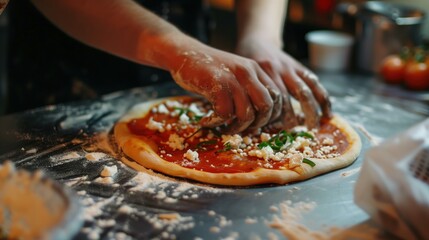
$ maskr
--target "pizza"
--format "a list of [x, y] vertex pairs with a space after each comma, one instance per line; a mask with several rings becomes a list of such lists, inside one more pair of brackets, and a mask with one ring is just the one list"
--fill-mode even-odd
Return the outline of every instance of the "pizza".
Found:
[[303, 180], [350, 165], [359, 155], [361, 148], [361, 142], [359, 136], [354, 130], [344, 119], [337, 115], [328, 120], [323, 120], [317, 129], [308, 129], [304, 126], [298, 126], [288, 131], [281, 129], [280, 124], [273, 123], [260, 129], [246, 131], [242, 133], [229, 135], [221, 132], [219, 128], [209, 128], [201, 126], [200, 121], [203, 117], [213, 114], [210, 103], [201, 98], [188, 96], [179, 96], [153, 100], [136, 105], [122, 118], [114, 125], [114, 138], [120, 150], [127, 156], [126, 162], [134, 161], [142, 166], [171, 176], [184, 178], [217, 185], [244, 186], [273, 183], [280, 184]]

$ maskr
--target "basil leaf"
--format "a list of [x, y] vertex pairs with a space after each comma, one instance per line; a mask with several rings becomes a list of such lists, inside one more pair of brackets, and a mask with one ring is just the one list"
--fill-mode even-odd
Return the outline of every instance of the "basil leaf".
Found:
[[305, 163], [311, 166], [312, 167], [314, 167], [316, 164], [312, 161], [306, 158], [304, 158], [303, 161], [303, 163]]

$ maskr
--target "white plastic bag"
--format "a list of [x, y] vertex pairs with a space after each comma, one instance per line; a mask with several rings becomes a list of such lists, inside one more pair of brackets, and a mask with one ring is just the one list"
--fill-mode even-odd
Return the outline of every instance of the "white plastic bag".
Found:
[[355, 203], [369, 214], [375, 222], [391, 233], [403, 239], [429, 239], [429, 118], [427, 120], [367, 151], [355, 189]]

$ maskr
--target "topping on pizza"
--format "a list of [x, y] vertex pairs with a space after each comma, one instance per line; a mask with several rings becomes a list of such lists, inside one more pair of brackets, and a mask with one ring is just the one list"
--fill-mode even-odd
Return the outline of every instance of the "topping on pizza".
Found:
[[228, 173], [249, 172], [259, 168], [282, 170], [286, 169], [302, 173], [302, 165], [317, 166], [313, 159], [331, 159], [339, 156], [348, 148], [347, 136], [340, 131], [337, 127], [328, 122], [322, 123], [320, 129], [308, 129], [304, 126], [300, 126], [288, 131], [279, 128], [274, 124], [255, 130], [232, 135], [221, 134], [219, 128], [204, 128], [199, 123], [202, 117], [212, 114], [210, 104], [201, 99], [189, 98], [181, 98], [177, 100], [167, 100], [153, 106], [151, 110], [141, 118], [136, 118], [128, 121], [127, 125], [130, 132], [135, 135], [144, 137], [145, 141], [150, 141], [150, 146], [156, 146], [153, 150], [163, 159], [187, 168], [216, 173]]

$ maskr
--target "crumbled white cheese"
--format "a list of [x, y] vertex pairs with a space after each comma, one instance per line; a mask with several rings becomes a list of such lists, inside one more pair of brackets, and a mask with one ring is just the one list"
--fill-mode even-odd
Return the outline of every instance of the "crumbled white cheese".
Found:
[[266, 161], [275, 156], [274, 153], [273, 149], [269, 146], [266, 146], [261, 149], [255, 149], [248, 152], [249, 156], [255, 156], [259, 158], [263, 158]]
[[326, 154], [331, 153], [335, 148], [336, 150], [336, 146], [324, 146], [320, 148], [321, 151]]
[[303, 155], [299, 153], [295, 154], [290, 155], [289, 160], [289, 167], [292, 168], [297, 167], [301, 165], [303, 160]]
[[174, 150], [183, 150], [185, 146], [184, 145], [184, 138], [181, 137], [175, 133], [171, 134], [169, 137], [168, 143], [167, 141], [168, 146]]
[[333, 139], [328, 137], [324, 139], [323, 138], [322, 144], [325, 145], [333, 145], [334, 143]]
[[202, 116], [206, 114], [205, 113], [201, 111], [198, 107], [196, 103], [191, 103], [190, 107], [189, 105], [189, 110], [193, 112], [194, 114], [198, 116]]
[[250, 145], [252, 143], [252, 139], [250, 137], [246, 136], [243, 138], [243, 143], [247, 145]]
[[237, 134], [233, 134], [235, 135], [222, 135], [222, 141], [224, 144], [228, 143], [230, 144], [232, 148], [239, 148], [243, 140], [241, 136]]
[[308, 128], [306, 126], [300, 125], [302, 126], [295, 126], [294, 129], [293, 127], [291, 131], [294, 132], [298, 132], [296, 133], [301, 132], [308, 132]]
[[325, 158], [325, 156], [321, 150], [319, 148], [314, 155], [314, 157], [321, 159]]
[[158, 113], [165, 114], [169, 114], [169, 110], [167, 108], [164, 104], [160, 104], [159, 106], [158, 104], [157, 111]]
[[187, 114], [181, 114], [179, 118], [179, 123], [184, 124], [189, 124], [189, 116], [188, 118]]
[[275, 153], [276, 154], [270, 156], [270, 160], [271, 159], [275, 161], [281, 161], [285, 159], [285, 154], [281, 152], [279, 152]]
[[270, 134], [264, 132], [262, 133], [261, 133], [260, 137], [261, 141], [267, 141], [271, 138]]
[[180, 102], [176, 101], [168, 100], [169, 101], [165, 101], [167, 102], [165, 103], [167, 107], [172, 108], [183, 108], [183, 106]]
[[155, 121], [152, 117], [149, 120], [149, 121], [146, 125], [147, 128], [151, 130], [156, 130], [160, 132], [164, 132], [165, 131], [164, 126], [164, 124], [160, 122]]
[[310, 146], [311, 142], [311, 140], [303, 137], [296, 137], [295, 141], [293, 142], [292, 147], [296, 149], [300, 149], [304, 148], [308, 146]]
[[305, 156], [306, 157], [312, 157], [314, 153], [312, 149], [310, 147], [306, 146], [307, 147], [304, 147], [303, 153]]
[[190, 149], [188, 149], [186, 153], [183, 155], [186, 159], [190, 160], [195, 163], [197, 163], [201, 160], [199, 160], [199, 156], [198, 152], [194, 151], [193, 151]]

